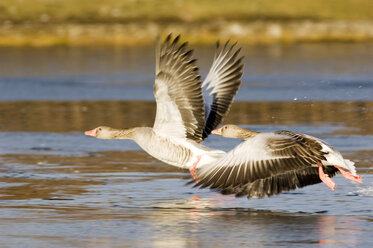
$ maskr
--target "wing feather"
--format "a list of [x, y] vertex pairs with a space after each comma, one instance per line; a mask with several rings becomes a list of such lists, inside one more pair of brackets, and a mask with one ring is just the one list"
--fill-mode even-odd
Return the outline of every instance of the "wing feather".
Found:
[[187, 43], [179, 44], [179, 36], [172, 40], [172, 36], [170, 34], [163, 43], [157, 46], [156, 63], [156, 78], [154, 88], [154, 95], [156, 99], [157, 106], [155, 122], [153, 129], [156, 133], [170, 137], [187, 138], [197, 142], [201, 142], [205, 122], [204, 117], [204, 103], [202, 95], [201, 83], [198, 69], [196, 65], [196, 60], [192, 58], [192, 50], [187, 50]]
[[[258, 197], [269, 196], [290, 190], [321, 182], [318, 175], [318, 168], [313, 166], [317, 163], [325, 159], [321, 145], [307, 136], [287, 131], [282, 131], [274, 133], [261, 133], [245, 141], [229, 152], [221, 159], [214, 164], [201, 167], [198, 173], [196, 186], [204, 188], [208, 187], [227, 194], [236, 194], [237, 196]], [[330, 176], [334, 176], [338, 170], [333, 167], [324, 167], [324, 171]]]
[[214, 129], [221, 123], [223, 119], [228, 113], [234, 97], [238, 90], [241, 84], [241, 79], [243, 72], [243, 65], [242, 61], [243, 57], [238, 58], [241, 49], [234, 50], [236, 44], [230, 45], [228, 40], [221, 49], [219, 42], [217, 45], [213, 63], [211, 68], [202, 85], [205, 91], [206, 107], [206, 123], [203, 132], [203, 138], [206, 138], [211, 132]]

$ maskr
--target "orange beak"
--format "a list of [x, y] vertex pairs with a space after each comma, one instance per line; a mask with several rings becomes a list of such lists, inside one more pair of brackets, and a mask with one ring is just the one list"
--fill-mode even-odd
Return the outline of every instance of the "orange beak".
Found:
[[96, 137], [96, 128], [94, 129], [89, 131], [85, 131], [84, 134], [88, 136]]
[[222, 135], [222, 133], [221, 128], [217, 129], [216, 129], [211, 132], [212, 134], [221, 135]]

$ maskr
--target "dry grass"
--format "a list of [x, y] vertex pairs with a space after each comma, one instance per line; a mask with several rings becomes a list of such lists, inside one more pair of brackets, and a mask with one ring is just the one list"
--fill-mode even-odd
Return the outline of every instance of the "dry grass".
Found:
[[58, 45], [135, 44], [144, 43], [152, 43], [158, 35], [172, 32], [181, 33], [193, 43], [211, 43], [217, 39], [232, 38], [244, 43], [259, 43], [312, 41], [373, 41], [373, 0], [224, 0], [119, 0], [0, 0], [0, 46], [27, 45], [35, 46]]
[[262, 20], [277, 20], [284, 21], [294, 19], [327, 20], [368, 20], [373, 19], [373, 0], [253, 0], [249, 1], [241, 0], [179, 0], [175, 1], [169, 0], [158, 1], [154, 0], [39, 0], [0, 0], [0, 22], [15, 23], [106, 23], [115, 22], [126, 23], [136, 21], [181, 22], [203, 22], [217, 20], [237, 20], [244, 21], [261, 19]]

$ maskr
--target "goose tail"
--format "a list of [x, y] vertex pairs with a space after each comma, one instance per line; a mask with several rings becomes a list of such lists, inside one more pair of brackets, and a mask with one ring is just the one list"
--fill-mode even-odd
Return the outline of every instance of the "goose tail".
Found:
[[354, 176], [358, 175], [356, 173], [356, 169], [354, 165], [355, 163], [350, 160], [346, 159], [344, 159], [344, 162], [347, 168], [345, 169], [348, 169]]

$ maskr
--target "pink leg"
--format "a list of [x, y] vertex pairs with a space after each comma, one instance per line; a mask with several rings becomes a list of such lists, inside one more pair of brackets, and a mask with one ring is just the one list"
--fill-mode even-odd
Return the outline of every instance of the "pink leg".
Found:
[[201, 155], [199, 155], [197, 156], [197, 160], [189, 169], [189, 170], [194, 180], [195, 179], [197, 178], [196, 170], [196, 167], [199, 162], [201, 158]]
[[348, 171], [343, 170], [341, 167], [335, 166], [334, 167], [338, 169], [345, 178], [355, 182], [362, 183], [363, 183], [362, 179], [361, 177], [356, 175], [357, 176], [352, 175], [352, 173]]
[[328, 175], [323, 172], [322, 165], [321, 163], [317, 163], [317, 164], [319, 168], [319, 176], [322, 182], [327, 185], [330, 189], [334, 191], [335, 187], [335, 182], [331, 179], [330, 179]]

